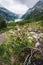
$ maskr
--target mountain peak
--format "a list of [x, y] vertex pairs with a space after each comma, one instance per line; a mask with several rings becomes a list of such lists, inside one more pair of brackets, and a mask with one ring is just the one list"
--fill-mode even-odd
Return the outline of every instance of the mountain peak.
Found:
[[41, 1], [43, 2], [43, 0], [38, 0]]
[[31, 13], [35, 13], [32, 15], [36, 15], [41, 16], [43, 13], [43, 0], [39, 0], [32, 8], [27, 11], [25, 15], [22, 16], [25, 18], [27, 17], [28, 19], [29, 17], [31, 14]]

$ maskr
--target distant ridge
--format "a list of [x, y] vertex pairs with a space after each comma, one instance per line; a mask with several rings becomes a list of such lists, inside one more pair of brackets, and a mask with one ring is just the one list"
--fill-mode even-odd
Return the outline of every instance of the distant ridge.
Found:
[[13, 20], [11, 19], [13, 18], [17, 19], [19, 16], [16, 14], [10, 11], [5, 8], [0, 6], [0, 16], [1, 16], [7, 21]]

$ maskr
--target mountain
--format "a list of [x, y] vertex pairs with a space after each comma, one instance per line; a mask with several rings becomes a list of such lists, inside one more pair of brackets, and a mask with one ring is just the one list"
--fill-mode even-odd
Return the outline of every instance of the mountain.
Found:
[[13, 18], [17, 19], [18, 17], [18, 15], [14, 13], [11, 12], [5, 8], [4, 7], [0, 7], [0, 17], [1, 15], [4, 19], [5, 20], [9, 21], [13, 19], [11, 18]]
[[39, 0], [36, 4], [32, 9], [37, 9], [35, 8], [43, 9], [43, 0]]
[[28, 10], [25, 15], [22, 16], [22, 18], [29, 19], [33, 19], [34, 17], [34, 20], [38, 19], [42, 19], [43, 17], [43, 0], [39, 0], [35, 5], [35, 6], [29, 9]]
[[24, 18], [25, 18], [31, 13], [32, 9], [31, 7], [29, 10], [28, 8], [28, 11], [21, 17]]

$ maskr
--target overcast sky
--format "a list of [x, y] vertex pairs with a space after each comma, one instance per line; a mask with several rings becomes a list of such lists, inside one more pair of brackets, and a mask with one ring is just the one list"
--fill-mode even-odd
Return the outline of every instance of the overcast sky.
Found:
[[0, 0], [0, 6], [3, 6], [4, 7], [17, 14], [24, 14], [27, 10], [27, 9], [32, 7], [40, 0]]

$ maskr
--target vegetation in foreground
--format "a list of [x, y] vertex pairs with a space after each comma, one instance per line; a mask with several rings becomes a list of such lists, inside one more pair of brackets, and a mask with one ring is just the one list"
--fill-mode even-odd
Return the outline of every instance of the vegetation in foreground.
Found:
[[[15, 24], [11, 25], [10, 24], [7, 27], [10, 30], [6, 31], [6, 37], [5, 38], [6, 38], [6, 42], [3, 43], [3, 44], [0, 45], [0, 63], [1, 65], [22, 65], [25, 60], [26, 56], [31, 53], [30, 51], [31, 51], [32, 48], [35, 48], [35, 44], [38, 42], [40, 43], [41, 42], [42, 45], [43, 40], [42, 40], [43, 36], [42, 35], [43, 35], [43, 21], [41, 22], [40, 20], [39, 22], [32, 22], [32, 23], [27, 23], [27, 21], [21, 24], [21, 23], [18, 23], [16, 25]], [[35, 55], [34, 55], [37, 60], [37, 58], [40, 59], [41, 57], [39, 53], [38, 54], [35, 53]], [[37, 37], [38, 34], [39, 34], [39, 37]], [[26, 47], [27, 49], [25, 49]], [[42, 48], [41, 49], [43, 51]], [[24, 48], [25, 50], [23, 50]], [[34, 60], [32, 61], [33, 62]], [[10, 26], [9, 26], [10, 25]], [[15, 25], [15, 26], [14, 25]], [[34, 25], [34, 26], [33, 26]], [[36, 36], [36, 37], [35, 37]], [[38, 54], [39, 54], [39, 55]], [[39, 62], [39, 61], [38, 61]], [[40, 63], [39, 63], [40, 64]]]

